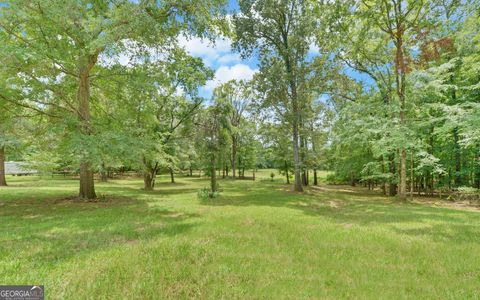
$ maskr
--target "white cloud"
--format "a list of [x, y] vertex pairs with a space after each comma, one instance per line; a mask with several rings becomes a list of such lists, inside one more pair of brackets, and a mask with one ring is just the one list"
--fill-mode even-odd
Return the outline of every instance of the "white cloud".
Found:
[[185, 48], [185, 49], [190, 55], [202, 58], [207, 66], [213, 67], [216, 63], [221, 64], [225, 64], [238, 62], [241, 60], [239, 55], [232, 53], [231, 42], [229, 39], [223, 39], [217, 38], [214, 42], [198, 38], [186, 38], [183, 36], [181, 36], [178, 41], [181, 46]]
[[190, 38], [180, 37], [178, 41], [190, 55], [202, 58], [205, 64], [210, 67], [216, 68], [214, 79], [207, 82], [202, 90], [208, 94], [212, 92], [214, 88], [224, 83], [234, 79], [239, 80], [250, 80], [257, 71], [246, 64], [241, 63], [242, 60], [240, 56], [232, 51], [231, 42], [229, 39], [216, 39], [213, 43], [210, 41], [197, 38]]
[[221, 65], [222, 64], [236, 63], [241, 61], [241, 59], [240, 55], [236, 54], [228, 54], [221, 56], [218, 60], [218, 61]]
[[188, 52], [192, 55], [199, 56], [215, 56], [215, 54], [219, 52], [221, 53], [230, 52], [231, 48], [230, 47], [230, 42], [224, 39], [217, 39], [213, 42], [208, 40], [204, 40], [199, 38], [188, 38], [188, 39], [183, 36], [179, 37], [179, 44], [184, 47], [185, 47]]
[[250, 68], [248, 65], [239, 63], [232, 66], [231, 67], [227, 66], [221, 66], [216, 70], [214, 79], [207, 82], [204, 89], [208, 91], [212, 91], [216, 87], [224, 83], [234, 79], [239, 80], [250, 80], [258, 70]]
[[320, 53], [319, 48], [315, 43], [312, 43], [309, 45], [309, 49], [308, 54], [313, 55], [318, 55]]
[[[214, 79], [207, 82], [205, 86], [200, 89], [203, 94], [208, 98], [211, 94], [213, 89], [221, 84], [234, 79], [239, 80], [250, 80], [258, 70], [242, 62], [240, 55], [232, 51], [231, 40], [224, 38], [219, 38], [212, 42], [208, 40], [192, 37], [187, 38], [181, 35], [178, 39], [179, 45], [185, 49], [189, 55], [201, 58], [205, 64], [215, 70], [215, 74]], [[135, 55], [140, 49], [145, 50], [151, 58], [158, 59], [162, 57], [155, 49], [147, 47], [139, 48], [142, 46], [128, 40], [123, 41], [125, 49], [121, 52], [114, 55], [102, 55], [99, 62], [103, 65], [111, 65], [117, 63], [126, 66], [133, 64], [139, 60]], [[184, 91], [178, 89], [175, 93], [179, 94]]]

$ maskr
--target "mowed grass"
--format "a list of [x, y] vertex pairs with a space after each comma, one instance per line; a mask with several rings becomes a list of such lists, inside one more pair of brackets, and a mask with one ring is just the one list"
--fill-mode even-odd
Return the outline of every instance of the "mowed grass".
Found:
[[70, 178], [8, 177], [10, 187], [0, 189], [0, 284], [41, 284], [45, 286], [47, 299], [161, 299], [165, 298], [236, 299], [314, 299], [480, 299], [480, 212], [399, 202], [362, 189], [325, 186], [310, 189], [303, 195], [292, 193], [278, 173], [272, 183], [269, 176], [271, 171], [266, 170], [257, 175], [257, 181], [236, 180], [221, 180], [220, 185], [223, 190], [219, 198], [211, 200], [198, 200], [196, 190], [209, 185], [206, 178], [177, 178], [177, 184], [168, 183], [168, 176], [160, 176], [154, 192], [142, 191], [142, 179], [114, 180], [107, 183], [97, 183], [97, 193], [106, 197], [102, 201], [86, 203], [64, 199], [77, 193], [78, 181]]

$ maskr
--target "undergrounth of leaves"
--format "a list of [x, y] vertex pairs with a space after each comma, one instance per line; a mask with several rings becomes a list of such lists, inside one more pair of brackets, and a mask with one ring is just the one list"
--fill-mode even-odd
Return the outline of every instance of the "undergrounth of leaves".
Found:
[[44, 284], [47, 299], [183, 299], [188, 298], [211, 299], [376, 299], [478, 299], [480, 295], [480, 212], [454, 207], [443, 207], [416, 197], [414, 203], [383, 197], [379, 192], [344, 186], [327, 186], [311, 187], [303, 194], [292, 193], [281, 177], [270, 182], [270, 170], [262, 170], [256, 180], [220, 180], [221, 194], [216, 199], [200, 200], [196, 193], [209, 184], [207, 178], [178, 177], [176, 184], [168, 183], [169, 176], [159, 176], [154, 191], [144, 191], [142, 179], [120, 179], [96, 184], [98, 199], [93, 202], [83, 202], [73, 197], [78, 191], [78, 181], [67, 178], [9, 177], [9, 188], [0, 188], [0, 284]]

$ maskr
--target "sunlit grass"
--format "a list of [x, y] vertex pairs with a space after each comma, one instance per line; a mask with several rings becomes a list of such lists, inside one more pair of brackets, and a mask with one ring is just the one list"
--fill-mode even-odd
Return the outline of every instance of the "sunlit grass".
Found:
[[311, 188], [303, 195], [294, 194], [284, 183], [285, 179], [278, 174], [270, 181], [270, 169], [257, 173], [257, 180], [220, 180], [222, 191], [220, 198], [202, 201], [197, 198], [197, 190], [208, 185], [207, 178], [178, 177], [176, 184], [168, 183], [168, 176], [160, 176], [154, 192], [143, 192], [141, 179], [125, 179], [96, 184], [98, 194], [104, 196], [106, 200], [93, 203], [63, 200], [76, 194], [78, 181], [61, 177], [8, 177], [10, 187], [0, 189], [0, 284], [44, 284], [48, 299], [84, 299], [101, 298], [118, 299], [201, 298], [280, 298], [297, 299], [301, 298], [360, 299], [371, 298], [394, 299], [400, 298], [423, 299], [478, 299], [480, 295], [480, 218], [479, 212], [458, 210], [398, 202], [364, 190], [339, 187]]

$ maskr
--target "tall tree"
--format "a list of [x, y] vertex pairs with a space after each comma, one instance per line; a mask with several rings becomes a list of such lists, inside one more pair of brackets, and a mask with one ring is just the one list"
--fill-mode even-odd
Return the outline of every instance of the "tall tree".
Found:
[[260, 55], [262, 79], [271, 83], [269, 90], [275, 93], [274, 98], [283, 103], [283, 121], [291, 124], [291, 136], [292, 142], [295, 180], [294, 191], [303, 192], [301, 177], [302, 168], [300, 131], [302, 120], [302, 111], [304, 99], [302, 97], [302, 85], [311, 73], [304, 70], [309, 63], [309, 52], [313, 38], [312, 34], [317, 22], [313, 14], [317, 3], [313, 1], [293, 0], [242, 0], [239, 1], [241, 13], [234, 15], [233, 19], [236, 35], [235, 48], [242, 52], [245, 57], [256, 51]]
[[228, 138], [227, 132], [229, 128], [229, 121], [227, 117], [230, 108], [222, 101], [215, 101], [215, 95], [219, 93], [214, 93], [214, 103], [203, 111], [198, 120], [202, 135], [199, 147], [201, 147], [208, 170], [208, 174], [210, 175], [210, 189], [212, 194], [218, 191], [217, 175], [216, 172], [219, 158], [221, 150], [225, 148]]
[[249, 82], [232, 80], [222, 85], [216, 89], [217, 95], [217, 101], [222, 101], [231, 108], [229, 108], [230, 113], [228, 116], [230, 124], [231, 148], [231, 158], [232, 178], [235, 179], [237, 175], [237, 171], [238, 159], [237, 155], [239, 150], [239, 142], [243, 125], [245, 125], [243, 122], [253, 95]]
[[[429, 9], [424, 1], [384, 0], [361, 1], [361, 3], [358, 8], [360, 15], [369, 20], [366, 26], [373, 26], [384, 32], [393, 46], [393, 57], [392, 61], [394, 66], [395, 90], [399, 105], [399, 113], [398, 118], [401, 126], [405, 128], [407, 124], [406, 107], [406, 97], [407, 75], [411, 70], [412, 66], [409, 62], [411, 59], [411, 49], [408, 44], [411, 37], [415, 32]], [[399, 196], [402, 200], [406, 200], [407, 174], [407, 152], [404, 146], [400, 146], [399, 151], [400, 170], [399, 183]], [[387, 43], [384, 47], [388, 47]]]
[[[48, 74], [52, 79], [61, 76], [69, 76], [76, 82], [76, 92], [75, 99], [60, 99], [67, 102], [71, 112], [77, 114], [80, 143], [87, 144], [90, 137], [95, 134], [91, 118], [91, 82], [95, 75], [95, 69], [102, 54], [110, 55], [120, 52], [127, 43], [135, 42], [165, 50], [178, 34], [187, 32], [202, 36], [209, 33], [210, 26], [218, 21], [217, 16], [219, 6], [223, 4], [223, 0], [205, 0], [192, 2], [162, 1], [112, 1], [108, 3], [101, 1], [30, 1], [10, 0], [0, 7], [0, 29], [10, 35], [12, 42], [22, 46], [28, 54], [29, 62], [19, 61], [22, 65], [27, 63], [30, 68], [24, 72], [35, 75], [38, 69], [49, 70]], [[80, 181], [79, 198], [96, 198], [92, 164], [92, 154], [86, 146], [80, 157]]]

